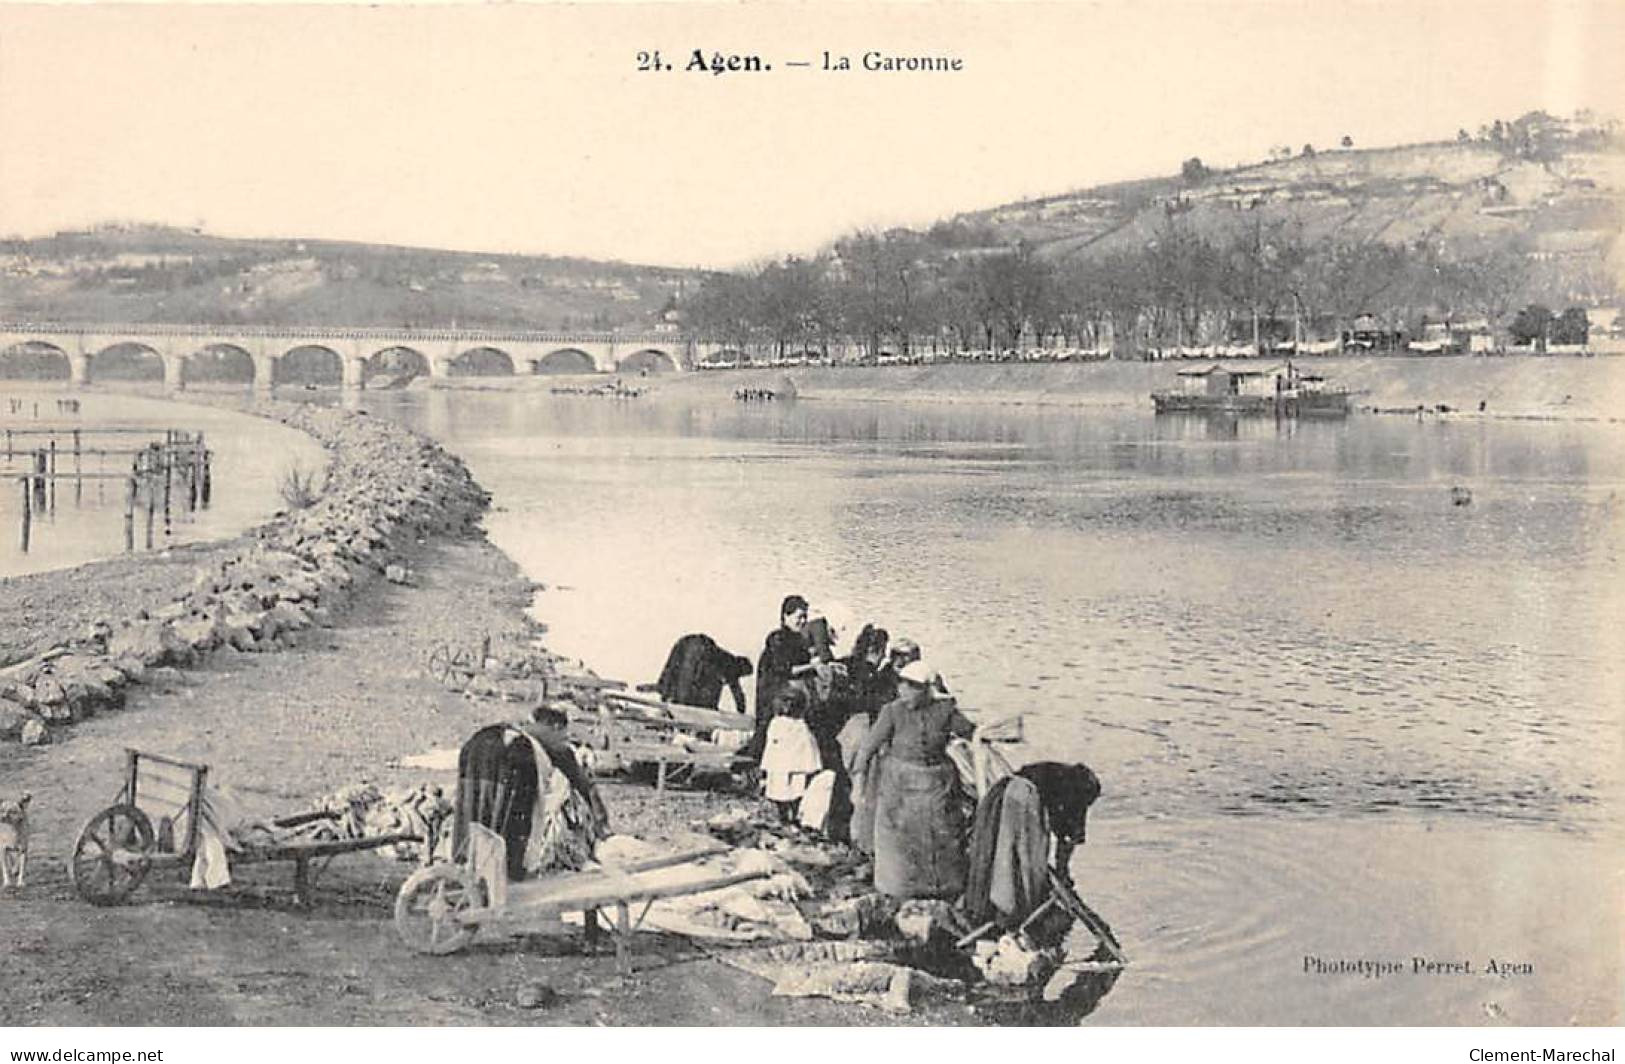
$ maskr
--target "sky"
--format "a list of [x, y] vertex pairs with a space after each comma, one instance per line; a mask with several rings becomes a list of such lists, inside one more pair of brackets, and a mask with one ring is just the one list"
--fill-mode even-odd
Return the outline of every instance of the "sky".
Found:
[[[1584, 106], [1625, 117], [1625, 3], [1614, 2], [1302, 0], [1128, 3], [625, 3], [398, 6], [0, 5], [0, 234], [36, 235], [113, 219], [199, 226], [224, 235], [328, 238], [489, 251], [583, 256], [679, 266], [727, 267], [816, 249], [855, 227], [924, 224], [953, 213], [1120, 179], [1172, 173], [1193, 154], [1214, 166], [1259, 160], [1273, 145], [1332, 144], [1347, 133], [1360, 147], [1452, 137], [1457, 129], [1539, 108], [1563, 114]], [[958, 73], [823, 72], [824, 51], [860, 62], [865, 51], [959, 58]], [[718, 74], [684, 69], [693, 50], [758, 55], [772, 70]], [[659, 50], [670, 71], [638, 71], [637, 52]]]

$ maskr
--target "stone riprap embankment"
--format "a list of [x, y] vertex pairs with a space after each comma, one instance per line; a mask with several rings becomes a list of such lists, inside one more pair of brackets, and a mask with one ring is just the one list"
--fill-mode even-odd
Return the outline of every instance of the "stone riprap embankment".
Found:
[[48, 742], [55, 732], [89, 716], [121, 707], [128, 684], [175, 682], [175, 670], [195, 665], [209, 654], [267, 651], [295, 644], [301, 631], [327, 624], [357, 590], [376, 578], [405, 579], [404, 554], [426, 536], [467, 534], [490, 502], [459, 459], [403, 427], [364, 415], [304, 405], [267, 404], [254, 410], [311, 434], [329, 451], [329, 463], [320, 497], [308, 507], [280, 515], [248, 536], [242, 547], [200, 569], [190, 591], [126, 617], [98, 620], [77, 637], [0, 670], [0, 741]]

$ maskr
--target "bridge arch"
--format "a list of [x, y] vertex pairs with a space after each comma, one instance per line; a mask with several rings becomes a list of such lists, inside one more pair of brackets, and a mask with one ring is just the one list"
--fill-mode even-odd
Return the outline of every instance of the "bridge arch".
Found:
[[88, 355], [88, 363], [96, 378], [119, 381], [161, 381], [165, 377], [162, 353], [151, 345], [134, 340], [112, 343]]
[[417, 349], [407, 345], [394, 345], [379, 349], [364, 360], [363, 381], [372, 381], [385, 377], [389, 385], [403, 385], [416, 377], [429, 375], [432, 371], [429, 357]]
[[488, 345], [480, 345], [464, 350], [448, 361], [448, 376], [512, 376], [515, 372], [516, 364], [514, 359], [506, 350]]
[[0, 350], [0, 379], [21, 380], [66, 380], [71, 378], [71, 360], [67, 351], [55, 344], [44, 341], [23, 341]]
[[550, 352], [532, 363], [534, 373], [546, 375], [559, 374], [590, 374], [598, 371], [596, 360], [588, 353], [578, 348], [562, 348]]
[[340, 385], [343, 380], [344, 359], [340, 352], [322, 344], [305, 344], [288, 349], [275, 362], [273, 380], [278, 384], [311, 385]]
[[252, 383], [255, 378], [255, 366], [253, 353], [238, 344], [227, 342], [214, 342], [206, 344], [186, 357], [186, 376], [193, 381], [217, 383]]
[[619, 360], [616, 368], [621, 373], [667, 373], [677, 371], [679, 367], [675, 358], [667, 351], [657, 348], [647, 348], [635, 351]]

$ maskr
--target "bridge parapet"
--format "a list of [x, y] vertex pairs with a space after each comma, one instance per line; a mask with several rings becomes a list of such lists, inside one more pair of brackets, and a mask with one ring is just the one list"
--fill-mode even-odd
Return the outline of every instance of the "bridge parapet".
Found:
[[581, 350], [601, 373], [617, 371], [622, 358], [650, 350], [665, 356], [679, 370], [690, 367], [697, 345], [691, 336], [666, 332], [646, 332], [323, 326], [310, 327], [254, 324], [150, 323], [86, 323], [0, 322], [0, 351], [31, 341], [56, 347], [68, 356], [74, 383], [88, 383], [95, 355], [118, 344], [135, 343], [155, 351], [164, 361], [166, 381], [174, 387], [183, 387], [186, 359], [208, 347], [232, 347], [246, 352], [254, 361], [256, 386], [269, 386], [274, 379], [273, 365], [296, 347], [319, 346], [331, 350], [341, 358], [343, 383], [359, 387], [367, 361], [390, 347], [410, 348], [423, 356], [433, 377], [448, 377], [452, 363], [476, 348], [492, 348], [505, 354], [515, 372], [534, 371], [551, 356], [567, 350]]
[[475, 342], [496, 341], [531, 343], [643, 343], [661, 346], [683, 346], [692, 342], [692, 338], [683, 334], [647, 332], [471, 329], [368, 326], [289, 326], [256, 324], [126, 323], [78, 323], [0, 322], [0, 334], [57, 335], [121, 335], [137, 339], [142, 336], [218, 337], [233, 336], [279, 339], [391, 340], [428, 342], [441, 341]]

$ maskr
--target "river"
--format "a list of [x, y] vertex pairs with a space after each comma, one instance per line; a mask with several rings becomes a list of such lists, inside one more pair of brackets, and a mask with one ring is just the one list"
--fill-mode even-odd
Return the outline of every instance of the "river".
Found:
[[[366, 406], [427, 431], [461, 455], [495, 498], [491, 536], [546, 588], [535, 603], [552, 647], [626, 681], [653, 680], [674, 638], [698, 630], [754, 658], [786, 592], [834, 603], [919, 641], [967, 707], [984, 714], [1028, 713], [1028, 742], [1015, 759], [1086, 759], [1106, 787], [1074, 869], [1083, 894], [1116, 928], [1134, 962], [1091, 1012], [1088, 1023], [1549, 1024], [1619, 1022], [1622, 923], [1618, 876], [1622, 698], [1619, 557], [1625, 437], [1617, 426], [1364, 416], [1329, 422], [1163, 420], [1137, 409], [1065, 410], [1003, 406], [650, 399], [628, 402], [525, 393], [413, 392], [367, 395]], [[1364, 976], [1338, 961], [1398, 963], [1392, 975]], [[1470, 971], [1438, 972], [1418, 962], [1467, 962]]]

